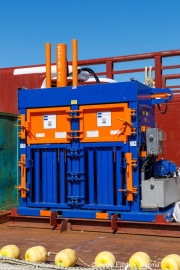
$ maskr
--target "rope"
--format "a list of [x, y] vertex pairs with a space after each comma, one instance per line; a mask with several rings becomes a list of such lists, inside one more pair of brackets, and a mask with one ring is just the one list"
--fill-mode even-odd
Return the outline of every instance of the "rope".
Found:
[[[77, 259], [84, 265], [88, 267], [91, 267], [91, 265], [89, 265], [83, 261], [83, 260], [78, 257]], [[48, 256], [53, 255], [57, 255], [57, 253], [53, 252], [49, 251], [51, 252], [48, 252]]]
[[87, 264], [82, 260], [79, 258], [77, 258], [81, 263], [88, 267], [92, 267], [91, 266]]

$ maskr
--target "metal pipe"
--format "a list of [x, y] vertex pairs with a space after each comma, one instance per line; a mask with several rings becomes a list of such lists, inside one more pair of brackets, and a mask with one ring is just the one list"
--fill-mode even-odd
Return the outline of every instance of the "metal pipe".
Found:
[[63, 87], [67, 86], [67, 53], [66, 44], [57, 44], [56, 47], [56, 65], [57, 83], [57, 87]]
[[72, 41], [72, 62], [73, 78], [73, 87], [76, 87], [78, 84], [78, 66], [77, 64], [78, 54], [77, 45], [78, 47], [77, 41], [78, 40], [74, 39]]
[[46, 43], [46, 86], [47, 88], [51, 88], [51, 43]]

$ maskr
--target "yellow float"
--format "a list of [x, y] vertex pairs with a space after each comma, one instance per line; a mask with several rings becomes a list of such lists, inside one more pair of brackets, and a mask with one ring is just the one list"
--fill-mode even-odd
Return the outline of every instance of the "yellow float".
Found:
[[48, 257], [48, 253], [46, 249], [44, 247], [40, 246], [36, 246], [31, 248], [30, 248], [26, 251], [25, 256], [25, 260], [29, 262], [46, 262], [46, 261]]
[[1, 247], [0, 254], [0, 255], [16, 259], [19, 259], [20, 257], [20, 252], [19, 248], [15, 245], [8, 245], [4, 246], [2, 249]]
[[149, 255], [144, 252], [135, 252], [137, 253], [133, 254], [129, 260], [129, 266], [132, 268], [140, 269], [144, 267], [146, 267], [146, 269], [149, 265], [151, 261]]
[[104, 252], [101, 252], [96, 256], [95, 261], [95, 265], [96, 267], [107, 266], [114, 266], [116, 262], [115, 256], [110, 252], [106, 251], [102, 251]]
[[168, 269], [169, 270], [180, 270], [180, 256], [176, 254], [171, 254], [169, 255], [168, 255], [162, 259], [161, 264], [161, 269], [164, 270]]
[[56, 266], [67, 267], [71, 267], [75, 265], [77, 261], [77, 259], [78, 259], [75, 251], [71, 249], [65, 249], [61, 251], [56, 255], [55, 260], [55, 262]]

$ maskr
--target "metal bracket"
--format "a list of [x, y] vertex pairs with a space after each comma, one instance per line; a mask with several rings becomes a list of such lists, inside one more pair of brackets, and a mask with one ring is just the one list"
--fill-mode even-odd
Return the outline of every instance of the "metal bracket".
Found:
[[84, 173], [85, 172], [67, 172], [68, 177], [66, 179], [69, 181], [84, 181], [84, 175], [83, 177]]
[[53, 228], [53, 230], [57, 227], [58, 223], [57, 224], [56, 217], [58, 216], [58, 212], [52, 212], [50, 216], [50, 224]]
[[67, 153], [66, 156], [69, 157], [83, 157], [84, 156], [84, 152], [83, 149], [79, 148], [69, 148], [71, 149], [67, 149]]
[[118, 228], [117, 222], [116, 222], [118, 218], [118, 214], [114, 214], [113, 216], [112, 214], [111, 221], [111, 227], [113, 231], [113, 234], [117, 232]]
[[80, 136], [79, 133], [83, 133], [83, 131], [77, 130], [71, 130], [66, 132], [70, 134], [69, 135], [68, 139], [79, 139], [77, 138], [82, 139], [83, 139], [83, 136]]
[[80, 201], [86, 199], [84, 197], [74, 196], [67, 196], [67, 197], [69, 201], [68, 200], [67, 205], [72, 206], [83, 206], [84, 204], [85, 203]]

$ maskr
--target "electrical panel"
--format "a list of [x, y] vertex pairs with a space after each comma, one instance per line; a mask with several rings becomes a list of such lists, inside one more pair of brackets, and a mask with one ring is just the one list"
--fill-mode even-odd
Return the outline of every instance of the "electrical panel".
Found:
[[165, 134], [161, 129], [155, 128], [147, 128], [146, 131], [146, 136], [147, 154], [150, 155], [154, 155], [163, 154], [163, 143], [165, 139]]

